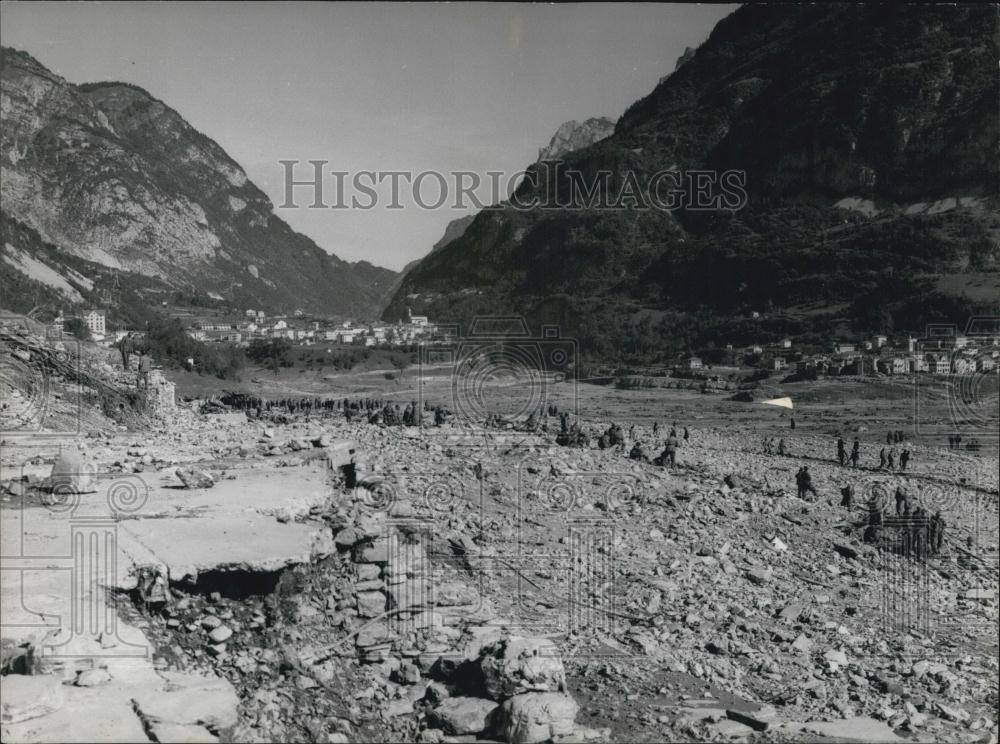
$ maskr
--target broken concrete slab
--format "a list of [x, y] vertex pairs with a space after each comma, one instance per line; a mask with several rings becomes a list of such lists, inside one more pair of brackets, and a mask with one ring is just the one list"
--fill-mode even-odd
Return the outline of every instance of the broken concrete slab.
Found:
[[61, 678], [50, 675], [31, 676], [16, 674], [0, 677], [0, 720], [4, 723], [17, 723], [44, 716], [54, 712], [63, 706], [65, 697]]
[[237, 724], [237, 709], [239, 700], [231, 684], [224, 679], [174, 672], [163, 672], [166, 683], [161, 689], [142, 691], [133, 698], [137, 713], [145, 720], [151, 722], [206, 726], [215, 729], [229, 728]]
[[855, 717], [837, 721], [819, 722], [809, 722], [803, 725], [803, 731], [846, 742], [857, 742], [867, 744], [879, 744], [885, 742], [904, 742], [903, 738], [899, 736], [885, 723], [869, 717]]

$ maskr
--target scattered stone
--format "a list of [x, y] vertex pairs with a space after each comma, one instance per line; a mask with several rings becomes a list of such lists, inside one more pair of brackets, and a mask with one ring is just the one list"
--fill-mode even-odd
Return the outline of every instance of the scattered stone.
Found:
[[220, 625], [209, 632], [209, 637], [214, 644], [220, 644], [225, 642], [233, 635], [233, 631], [226, 625]]
[[441, 702], [430, 714], [429, 718], [432, 724], [438, 726], [446, 733], [458, 735], [467, 734], [480, 734], [492, 728], [494, 715], [499, 706], [495, 701], [472, 697], [450, 697]]
[[532, 691], [545, 692], [562, 692], [565, 688], [565, 671], [559, 651], [553, 642], [544, 638], [525, 638], [515, 636], [495, 643], [485, 649], [480, 665], [488, 694], [497, 700]]

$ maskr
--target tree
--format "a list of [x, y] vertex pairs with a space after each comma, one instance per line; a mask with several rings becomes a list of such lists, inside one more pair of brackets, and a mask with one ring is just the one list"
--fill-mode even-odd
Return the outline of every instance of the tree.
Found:
[[404, 372], [408, 367], [410, 362], [408, 356], [400, 354], [398, 355], [392, 355], [391, 362], [394, 368], [398, 371], [399, 375], [398, 379], [401, 380]]
[[89, 328], [81, 318], [75, 318], [66, 319], [64, 326], [65, 330], [80, 340], [90, 340], [92, 336]]

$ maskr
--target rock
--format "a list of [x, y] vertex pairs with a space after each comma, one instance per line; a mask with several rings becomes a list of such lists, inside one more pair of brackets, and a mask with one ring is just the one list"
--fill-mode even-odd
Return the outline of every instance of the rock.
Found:
[[499, 706], [495, 701], [471, 697], [450, 697], [441, 702], [430, 714], [429, 718], [432, 724], [438, 726], [447, 733], [455, 735], [470, 734], [480, 734], [492, 728], [495, 712]]
[[357, 543], [364, 539], [363, 534], [356, 528], [352, 526], [348, 526], [338, 532], [334, 538], [334, 542], [337, 548], [343, 550], [349, 550]]
[[792, 648], [803, 653], [808, 654], [813, 646], [813, 641], [803, 634], [799, 634], [792, 643]]
[[373, 563], [384, 564], [388, 563], [389, 557], [389, 542], [387, 538], [376, 538], [372, 543], [363, 543], [359, 546], [355, 546], [355, 561], [359, 563]]
[[183, 484], [185, 488], [192, 489], [200, 488], [201, 489], [214, 487], [215, 481], [211, 475], [204, 470], [194, 469], [185, 469], [179, 468], [175, 471], [178, 478]]
[[846, 654], [843, 650], [835, 649], [830, 649], [824, 653], [824, 659], [827, 661], [840, 667], [848, 665], [848, 658]]
[[772, 575], [772, 571], [758, 568], [749, 570], [746, 573], [747, 578], [753, 583], [762, 586], [767, 584], [771, 581]]
[[379, 591], [358, 592], [357, 599], [357, 608], [359, 616], [365, 618], [373, 618], [383, 614], [386, 610], [386, 595]]
[[417, 684], [421, 679], [421, 672], [412, 662], [404, 662], [396, 672], [396, 678], [401, 684], [412, 685]]
[[837, 553], [848, 559], [855, 560], [858, 556], [858, 551], [847, 545], [835, 543], [833, 547]]
[[724, 638], [706, 642], [706, 650], [717, 655], [725, 655], [729, 653], [729, 642]]
[[69, 494], [83, 494], [96, 492], [96, 466], [92, 463], [80, 452], [74, 449], [63, 448], [58, 451], [47, 485], [56, 499]]
[[996, 591], [991, 588], [978, 587], [964, 590], [962, 597], [965, 599], [974, 600], [990, 600], [996, 598]]
[[773, 724], [776, 718], [776, 710], [771, 706], [765, 705], [756, 711], [742, 711], [734, 709], [727, 709], [726, 714], [728, 719], [741, 723], [757, 731], [765, 731]]
[[222, 625], [222, 620], [214, 615], [207, 615], [202, 618], [200, 622], [202, 627], [207, 630], [211, 630], [217, 628]]
[[110, 674], [104, 669], [93, 669], [80, 672], [74, 682], [77, 687], [92, 687], [101, 685], [110, 682], [112, 678]]
[[31, 676], [16, 674], [9, 674], [0, 678], [0, 720], [4, 723], [16, 723], [45, 716], [61, 708], [64, 702], [64, 690], [59, 677], [52, 675]]
[[969, 719], [970, 716], [968, 712], [961, 708], [955, 707], [951, 707], [942, 703], [937, 703], [937, 708], [943, 718], [955, 722], [961, 722]]
[[706, 729], [714, 735], [713, 740], [717, 737], [726, 740], [747, 738], [755, 732], [751, 727], [733, 720], [726, 719], [708, 725]]
[[488, 694], [498, 700], [528, 692], [562, 692], [565, 688], [565, 670], [558, 650], [554, 643], [544, 638], [527, 638], [514, 636], [493, 644], [486, 648], [480, 664]]
[[578, 704], [568, 695], [555, 692], [518, 694], [503, 703], [500, 713], [500, 724], [499, 728], [502, 738], [511, 744], [533, 744], [573, 733], [575, 716], [578, 710]]
[[233, 635], [233, 631], [226, 625], [220, 625], [209, 632], [209, 637], [214, 644], [218, 644], [223, 643], [229, 639]]
[[779, 618], [788, 622], [793, 623], [798, 620], [799, 617], [804, 609], [804, 605], [800, 603], [794, 603], [788, 605], [782, 609], [778, 616]]

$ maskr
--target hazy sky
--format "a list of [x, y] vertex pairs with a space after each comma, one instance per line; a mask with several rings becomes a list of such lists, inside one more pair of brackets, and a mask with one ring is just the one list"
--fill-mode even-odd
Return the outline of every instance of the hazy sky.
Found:
[[[1, 43], [29, 52], [50, 69], [74, 83], [115, 80], [137, 84], [178, 111], [192, 125], [218, 142], [278, 206], [284, 198], [281, 159], [329, 159], [328, 168], [347, 171], [518, 171], [530, 164], [563, 121], [599, 116], [619, 117], [628, 105], [651, 91], [685, 49], [702, 43], [716, 22], [736, 8], [732, 5], [591, 4], [530, 5], [520, 4], [214, 3], [73, 3], [5, 2], [0, 5]], [[425, 254], [443, 233], [446, 223], [463, 213], [452, 209], [421, 210], [406, 196], [402, 210], [386, 210], [387, 198], [375, 210], [275, 210], [294, 228], [312, 237], [321, 247], [348, 260], [366, 260], [395, 269]], [[424, 200], [433, 201], [438, 191], [434, 181], [425, 181]], [[312, 172], [303, 167], [296, 175], [302, 179]]]

